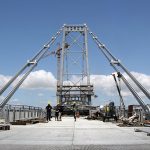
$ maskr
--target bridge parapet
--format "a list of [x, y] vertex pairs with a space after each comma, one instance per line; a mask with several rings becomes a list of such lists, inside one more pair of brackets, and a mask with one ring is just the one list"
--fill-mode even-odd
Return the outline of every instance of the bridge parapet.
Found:
[[31, 120], [36, 119], [43, 119], [45, 115], [45, 111], [40, 107], [29, 106], [25, 105], [6, 105], [1, 112], [1, 114], [0, 118], [3, 122], [8, 123], [20, 121], [30, 120], [33, 119]]

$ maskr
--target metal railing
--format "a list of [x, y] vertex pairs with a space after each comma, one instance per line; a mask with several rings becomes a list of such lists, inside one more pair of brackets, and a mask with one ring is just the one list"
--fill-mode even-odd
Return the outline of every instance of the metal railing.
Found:
[[2, 113], [3, 119], [4, 119], [6, 123], [14, 122], [20, 120], [27, 120], [31, 119], [44, 118], [45, 114], [45, 111], [40, 107], [36, 107], [24, 105], [6, 105], [3, 109]]

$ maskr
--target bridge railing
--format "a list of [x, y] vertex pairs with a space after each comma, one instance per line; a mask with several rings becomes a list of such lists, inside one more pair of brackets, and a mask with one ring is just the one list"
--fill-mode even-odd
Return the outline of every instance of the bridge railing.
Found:
[[37, 107], [24, 105], [6, 105], [3, 110], [3, 115], [6, 123], [7, 121], [7, 123], [14, 122], [20, 120], [27, 120], [31, 119], [44, 118], [45, 116], [45, 112], [41, 107]]

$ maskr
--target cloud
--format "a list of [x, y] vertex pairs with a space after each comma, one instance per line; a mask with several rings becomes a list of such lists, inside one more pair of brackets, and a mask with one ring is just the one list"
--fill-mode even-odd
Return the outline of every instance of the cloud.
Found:
[[[31, 72], [29, 76], [27, 78], [23, 83], [21, 87], [23, 89], [37, 89], [52, 90], [52, 91], [56, 90], [56, 83], [57, 81], [53, 74], [44, 70], [39, 70], [37, 71]], [[111, 96], [115, 96], [118, 95], [115, 83], [113, 78], [112, 75], [91, 75], [90, 78], [91, 82], [94, 86], [95, 91], [99, 93], [103, 93], [103, 95]], [[131, 72], [140, 83], [150, 92], [150, 75], [142, 74], [144, 73]], [[130, 96], [132, 95], [123, 82], [121, 81], [122, 96]], [[0, 88], [10, 80], [11, 76], [8, 76], [0, 75]], [[135, 85], [128, 76], [124, 73], [123, 74], [125, 77], [129, 82], [136, 90], [140, 96], [145, 96], [141, 92]], [[78, 80], [80, 79], [76, 76], [72, 76], [71, 80], [74, 82], [80, 81]], [[42, 96], [42, 93], [38, 93], [38, 96]], [[84, 78], [84, 83], [86, 82], [86, 78]], [[17, 78], [19, 79], [18, 80], [22, 77], [21, 76]], [[65, 82], [66, 84], [68, 83], [66, 82]], [[80, 85], [80, 82], [79, 83]]]
[[11, 76], [5, 76], [0, 74], [0, 90], [11, 78]]
[[[23, 83], [20, 88], [25, 89], [44, 89], [55, 90], [56, 88], [56, 83], [57, 81], [53, 74], [51, 72], [47, 72], [44, 70], [39, 70], [37, 71], [31, 72], [24, 82]], [[0, 75], [0, 88], [1, 88], [13, 77], [9, 76]], [[21, 77], [20, 75], [12, 85], [13, 86], [15, 86], [17, 82], [21, 79], [23, 75], [21, 75]]]
[[[112, 76], [113, 75], [91, 75], [91, 81], [95, 86], [95, 88], [99, 91], [103, 92], [107, 95], [109, 95], [114, 96], [116, 92], [117, 89], [116, 88], [115, 82]], [[150, 75], [148, 75], [140, 73], [135, 72], [131, 72], [136, 79], [150, 92]], [[124, 72], [123, 74], [124, 76], [127, 80], [140, 96], [144, 96], [142, 92], [140, 90], [133, 82]], [[132, 95], [130, 91], [128, 90], [126, 86], [121, 79], [121, 85], [122, 95], [125, 96], [130, 96]]]
[[116, 89], [114, 81], [111, 75], [91, 75], [91, 82], [94, 86], [95, 90], [96, 88], [97, 93], [98, 91], [105, 94], [111, 96], [109, 95], [114, 95], [114, 92]]
[[[142, 74], [144, 73], [131, 72], [133, 76], [138, 80], [136, 81], [139, 81], [142, 86], [149, 92], [150, 92], [150, 75]], [[134, 84], [136, 83], [132, 83], [134, 82], [125, 74], [124, 75], [125, 77], [132, 86], [136, 91], [139, 95], [139, 96], [144, 97], [145, 97], [141, 90]], [[124, 84], [123, 88], [125, 86]]]
[[56, 87], [56, 81], [57, 81], [53, 74], [51, 72], [47, 72], [44, 70], [39, 70], [37, 71], [31, 72], [29, 76], [27, 78], [23, 83], [21, 87], [21, 88], [26, 89], [47, 89], [54, 90]]
[[[118, 96], [117, 88], [114, 80], [112, 76], [113, 75], [91, 75], [90, 78], [91, 83], [94, 85], [94, 90], [95, 88], [96, 94], [102, 94], [108, 96]], [[150, 92], [150, 75], [142, 74], [144, 73], [131, 72], [134, 77]], [[145, 97], [145, 96], [141, 91], [129, 77], [126, 73], [123, 73], [123, 75], [127, 80], [130, 84], [141, 97]], [[131, 93], [123, 82], [122, 79], [120, 82], [122, 94], [122, 96], [129, 96], [133, 95]], [[79, 81], [79, 77], [75, 76], [72, 76], [72, 81], [76, 82]], [[85, 84], [87, 79], [88, 78], [84, 78], [84, 80], [83, 84]], [[81, 82], [77, 84], [82, 84], [82, 82]]]

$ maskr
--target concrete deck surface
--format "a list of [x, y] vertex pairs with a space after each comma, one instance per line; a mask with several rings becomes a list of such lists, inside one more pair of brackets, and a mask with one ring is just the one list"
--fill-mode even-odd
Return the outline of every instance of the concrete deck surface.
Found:
[[27, 150], [55, 150], [59, 149], [64, 150], [62, 149], [73, 150], [71, 149], [78, 150], [82, 149], [89, 150], [93, 150], [91, 149], [98, 150], [100, 149], [105, 150], [114, 150], [121, 149], [119, 150], [125, 149], [150, 150], [150, 136], [147, 136], [146, 133], [140, 132], [134, 132], [134, 127], [118, 127], [115, 123], [107, 122], [103, 123], [102, 121], [92, 120], [90, 121], [83, 118], [79, 118], [75, 123], [73, 117], [63, 117], [61, 121], [57, 121], [53, 120], [47, 123], [41, 123], [32, 125], [20, 126], [11, 126], [11, 130], [7, 131], [0, 131], [0, 149], [7, 150], [20, 150], [18, 149]]

